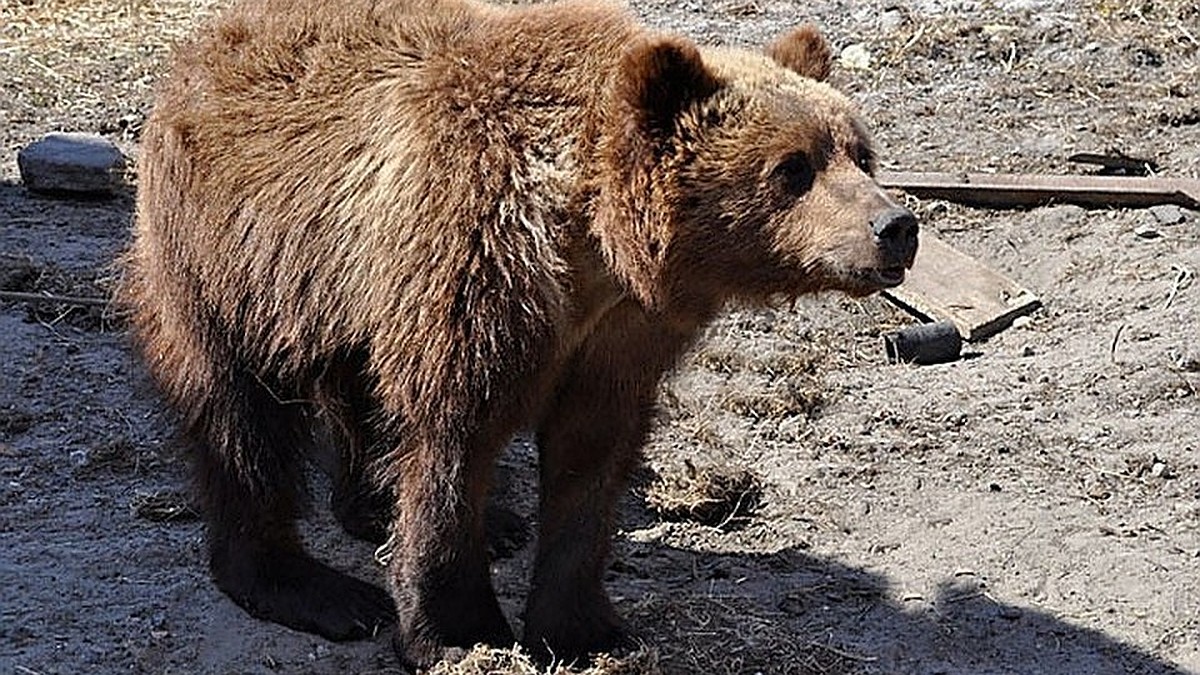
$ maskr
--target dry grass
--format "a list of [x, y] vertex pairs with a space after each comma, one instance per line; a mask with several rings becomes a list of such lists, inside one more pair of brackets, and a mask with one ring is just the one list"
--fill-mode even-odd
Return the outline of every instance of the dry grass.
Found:
[[30, 137], [52, 130], [101, 132], [132, 136], [149, 105], [151, 93], [170, 48], [190, 34], [197, 22], [214, 10], [219, 0], [127, 0], [111, 2], [84, 2], [77, 0], [3, 0], [0, 4], [0, 102], [0, 123], [31, 126]]
[[722, 529], [728, 529], [743, 525], [755, 512], [762, 501], [763, 487], [761, 479], [751, 471], [740, 467], [723, 465], [700, 467], [685, 459], [683, 470], [667, 474], [660, 473], [657, 479], [646, 488], [645, 497], [648, 504], [666, 520], [675, 521], [687, 520]]
[[[53, 264], [38, 262], [27, 256], [0, 254], [0, 290], [50, 296], [69, 299], [63, 302], [24, 303], [28, 320], [54, 326], [63, 323], [87, 330], [109, 330], [119, 327], [120, 319], [114, 309], [105, 304], [81, 304], [68, 301], [72, 298], [102, 301], [108, 298], [108, 286], [112, 283], [100, 270], [77, 271], [65, 269]], [[0, 298], [0, 302], [7, 302], [8, 298]]]
[[479, 645], [455, 663], [442, 662], [429, 671], [427, 675], [656, 675], [661, 672], [656, 651], [644, 648], [621, 658], [608, 655], [598, 655], [590, 665], [578, 669], [566, 664], [554, 664], [546, 668], [539, 668], [520, 647], [497, 649]]
[[[4, 53], [21, 52], [44, 55], [52, 59], [68, 54], [72, 55], [76, 71], [87, 71], [98, 62], [121, 57], [143, 58], [148, 53], [166, 50], [191, 33], [197, 21], [227, 3], [222, 0], [120, 0], [109, 2], [87, 2], [79, 0], [5, 0], [0, 6], [0, 15], [4, 27], [0, 32], [5, 38]], [[43, 67], [43, 71], [54, 77], [62, 75], [52, 69]]]
[[95, 479], [110, 475], [129, 476], [143, 473], [163, 465], [163, 459], [155, 453], [139, 445], [123, 434], [93, 444], [85, 450], [78, 450], [72, 453], [71, 457], [74, 464], [73, 477], [80, 479]]
[[[1020, 67], [1032, 69], [1044, 64], [1023, 61], [1032, 48], [1055, 42], [1080, 47], [1098, 39], [1105, 39], [1137, 49], [1193, 55], [1200, 49], [1200, 32], [1195, 27], [1200, 16], [1200, 7], [1189, 0], [1170, 0], [1163, 2], [1118, 2], [1111, 0], [1092, 0], [1090, 10], [1080, 12], [1081, 23], [1066, 29], [1058, 25], [1041, 26], [1029, 12], [1014, 12], [1004, 22], [971, 20], [955, 13], [926, 16], [905, 10], [899, 28], [878, 41], [877, 57], [883, 65], [902, 68], [918, 59], [960, 64], [986, 62], [1000, 63], [1008, 73]], [[1104, 74], [1091, 68], [1077, 67], [1069, 72], [1078, 79], [1087, 80]], [[1153, 57], [1143, 51], [1142, 57]]]
[[154, 522], [189, 522], [199, 520], [200, 514], [197, 509], [191, 502], [185, 492], [179, 490], [161, 489], [151, 492], [138, 492], [130, 500], [130, 508], [138, 518]]
[[[894, 28], [868, 38], [867, 43], [876, 60], [872, 70], [838, 74], [840, 85], [881, 102], [878, 110], [869, 111], [890, 160], [904, 162], [915, 169], [1068, 172], [1087, 171], [1064, 161], [1072, 152], [1117, 150], [1158, 161], [1168, 175], [1200, 176], [1200, 161], [1189, 147], [1200, 111], [1195, 102], [1200, 73], [1196, 58], [1200, 51], [1200, 10], [1193, 1], [1140, 2], [1095, 0], [1071, 15], [1029, 11], [952, 11], [926, 14], [917, 9], [899, 9], [900, 17]], [[979, 139], [980, 153], [965, 152], [946, 139], [917, 132], [889, 149], [890, 128], [915, 118], [964, 120], [963, 132]], [[891, 106], [888, 91], [907, 95], [905, 106]], [[1155, 133], [1157, 127], [1176, 131]]]
[[766, 610], [757, 602], [743, 597], [726, 595], [674, 596], [650, 594], [625, 610], [638, 623], [656, 625], [656, 629], [674, 635], [673, 639], [660, 642], [660, 658], [674, 672], [740, 675], [746, 673], [783, 673], [799, 675], [844, 675], [863, 672], [863, 666], [875, 659], [828, 642], [819, 626], [798, 632], [790, 619], [785, 597], [781, 601], [779, 610]]

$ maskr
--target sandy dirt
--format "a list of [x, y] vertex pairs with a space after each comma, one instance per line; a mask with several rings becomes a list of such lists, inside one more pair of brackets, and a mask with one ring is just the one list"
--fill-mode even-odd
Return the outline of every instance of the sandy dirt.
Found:
[[[1045, 305], [1029, 322], [969, 348], [969, 359], [928, 367], [886, 364], [879, 335], [914, 321], [880, 299], [813, 298], [786, 309], [729, 311], [664, 386], [660, 422], [624, 511], [608, 585], [645, 649], [595, 666], [597, 673], [1200, 673], [1200, 283], [1200, 214], [1051, 206], [1024, 211], [992, 211], [911, 199], [926, 228], [1039, 293]], [[131, 356], [120, 320], [106, 308], [0, 302], [0, 673], [398, 673], [387, 638], [342, 645], [251, 619], [219, 593], [207, 577], [201, 527], [187, 502], [186, 461], [171, 444], [170, 420]], [[1025, 0], [890, 2], [633, 2], [647, 22], [713, 44], [759, 45], [800, 20], [815, 20], [839, 49], [861, 44], [872, 57], [868, 69], [837, 68], [833, 81], [858, 101], [876, 131], [884, 166], [889, 169], [1081, 172], [1064, 160], [1072, 153], [1114, 150], [1155, 160], [1164, 175], [1200, 178], [1200, 9], [1186, 2]], [[107, 298], [131, 217], [132, 195], [105, 201], [72, 201], [33, 196], [20, 184], [15, 153], [24, 145], [53, 130], [102, 132], [131, 155], [167, 50], [211, 9], [201, 0], [0, 0], [0, 290]], [[307, 536], [319, 555], [366, 579], [381, 580], [370, 547], [342, 535], [325, 513], [319, 478]], [[536, 450], [520, 440], [502, 461], [500, 499], [532, 516]], [[494, 566], [504, 610], [518, 623], [532, 553], [529, 545]], [[446, 672], [524, 672], [512, 652], [488, 653]], [[688, 498], [716, 486], [716, 509], [687, 508]]]

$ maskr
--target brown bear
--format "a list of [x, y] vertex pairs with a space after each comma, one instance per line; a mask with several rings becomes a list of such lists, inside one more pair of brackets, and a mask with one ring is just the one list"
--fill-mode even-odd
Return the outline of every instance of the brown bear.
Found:
[[[539, 539], [522, 641], [533, 650], [568, 659], [619, 645], [626, 635], [602, 585], [615, 507], [649, 427], [657, 384], [706, 323], [731, 299], [758, 301], [837, 288], [857, 296], [899, 284], [916, 251], [917, 221], [876, 186], [871, 139], [853, 105], [826, 84], [830, 50], [812, 27], [800, 27], [760, 53], [704, 47], [641, 27], [625, 9], [591, 0], [527, 7], [492, 7], [469, 0], [247, 0], [231, 8], [178, 53], [143, 134], [137, 214], [124, 291], [145, 363], [179, 416], [182, 435], [194, 448], [194, 477], [205, 511], [211, 571], [219, 588], [255, 616], [336, 639], [361, 637], [394, 620], [396, 652], [408, 667], [422, 667], [479, 642], [508, 646], [515, 639], [492, 590], [482, 520], [494, 460], [517, 431], [534, 430], [540, 455]], [[370, 536], [372, 508], [389, 520], [391, 595], [333, 570], [305, 554], [294, 522], [305, 503], [305, 466], [320, 427], [335, 429], [341, 453], [332, 506], [349, 530]]]

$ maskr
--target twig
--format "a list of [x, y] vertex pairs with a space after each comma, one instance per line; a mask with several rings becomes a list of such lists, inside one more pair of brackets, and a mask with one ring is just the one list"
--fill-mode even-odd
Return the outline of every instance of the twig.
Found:
[[1191, 269], [1181, 265], [1172, 265], [1172, 269], [1177, 272], [1173, 287], [1163, 307], [1164, 310], [1170, 307], [1180, 290], [1188, 285], [1194, 275]]
[[93, 306], [104, 307], [110, 305], [110, 300], [105, 298], [97, 298], [70, 296], [62, 296], [10, 291], [0, 291], [0, 300], [46, 304], [58, 304], [82, 306]]
[[39, 319], [36, 322], [48, 331], [63, 344], [70, 345], [75, 344], [75, 342], [60, 333], [56, 327], [55, 322], [48, 323]]
[[1116, 331], [1113, 337], [1110, 347], [1110, 359], [1114, 364], [1116, 361], [1115, 353], [1121, 335], [1127, 324], [1121, 324]]
[[918, 29], [906, 42], [900, 49], [900, 54], [902, 54], [923, 37], [926, 31], [927, 26], [923, 23]]
[[46, 65], [37, 59], [30, 56], [26, 56], [27, 60], [37, 66], [54, 79], [60, 81], [64, 78], [57, 71]]
[[747, 491], [744, 490], [739, 493], [737, 501], [729, 513], [715, 528], [721, 531], [737, 518], [745, 518], [745, 514], [741, 513], [744, 504], [747, 497]]
[[1192, 33], [1182, 26], [1175, 26], [1174, 28], [1179, 32], [1190, 42], [1194, 45], [1200, 44]]

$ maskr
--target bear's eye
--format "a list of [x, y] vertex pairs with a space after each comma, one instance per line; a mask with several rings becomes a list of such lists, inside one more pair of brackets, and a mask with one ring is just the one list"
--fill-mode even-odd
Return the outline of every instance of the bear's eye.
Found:
[[870, 148], [866, 146], [859, 146], [855, 153], [855, 162], [859, 169], [870, 176], [874, 174], [875, 159], [874, 154]]
[[812, 187], [815, 177], [815, 172], [812, 165], [805, 155], [797, 153], [789, 156], [782, 160], [772, 171], [772, 176], [789, 194], [798, 195], [805, 193]]

